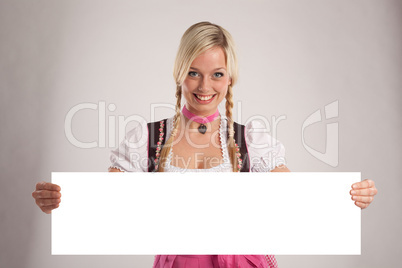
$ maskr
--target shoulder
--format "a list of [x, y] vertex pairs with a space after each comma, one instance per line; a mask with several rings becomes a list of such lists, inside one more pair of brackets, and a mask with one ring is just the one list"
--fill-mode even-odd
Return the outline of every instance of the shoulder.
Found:
[[285, 152], [285, 148], [283, 144], [278, 140], [275, 132], [271, 131], [269, 122], [265, 124], [257, 120], [253, 120], [245, 124], [245, 129], [247, 145], [248, 150], [251, 164], [251, 171], [256, 172], [263, 172], [276, 171], [275, 168], [286, 164]]
[[258, 120], [250, 120], [244, 124], [234, 123], [235, 136], [237, 135], [239, 141], [245, 139], [246, 147], [248, 153], [248, 157], [250, 161], [250, 171], [255, 172], [268, 172], [275, 169], [276, 167], [284, 165], [286, 163], [285, 156], [285, 147], [280, 141], [276, 139], [276, 133], [271, 133], [269, 122], [265, 122]]
[[148, 168], [148, 156], [150, 144], [149, 139], [150, 130], [149, 126], [158, 126], [154, 128], [156, 135], [159, 135], [159, 126], [160, 122], [169, 122], [169, 118], [161, 120], [148, 123], [144, 120], [138, 120], [135, 122], [131, 121], [131, 127], [119, 140], [119, 146], [115, 149], [111, 151], [110, 159], [112, 163], [111, 168], [114, 172], [116, 170], [134, 172], [147, 172]]
[[169, 117], [171, 118], [165, 118], [160, 120], [149, 122], [145, 122], [147, 121], [143, 120], [140, 122], [135, 122], [134, 126], [127, 131], [126, 134], [125, 139], [127, 142], [134, 143], [139, 143], [143, 145], [145, 141], [149, 138], [149, 134], [152, 133], [158, 133], [160, 130], [160, 128], [164, 128], [166, 132], [166, 130], [172, 123], [173, 117]]
[[124, 138], [121, 142], [130, 147], [131, 148], [136, 148], [141, 147], [147, 144], [148, 134], [148, 130], [147, 123], [145, 120], [140, 122], [135, 122], [134, 126], [132, 126], [128, 131], [127, 130]]
[[249, 152], [255, 155], [262, 155], [273, 154], [277, 156], [285, 157], [285, 148], [283, 144], [277, 138], [277, 133], [271, 131], [269, 123], [264, 123], [257, 120], [253, 120], [246, 123], [245, 126], [245, 132], [246, 140]]
[[253, 143], [260, 144], [264, 143], [265, 144], [271, 144], [279, 142], [276, 138], [276, 133], [272, 133], [270, 127], [269, 122], [264, 123], [258, 120], [251, 120], [244, 125], [245, 129], [246, 139], [247, 137], [248, 141]]

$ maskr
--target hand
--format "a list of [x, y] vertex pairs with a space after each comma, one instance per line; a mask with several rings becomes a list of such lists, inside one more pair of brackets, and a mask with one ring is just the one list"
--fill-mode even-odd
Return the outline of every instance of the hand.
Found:
[[61, 189], [58, 185], [50, 183], [42, 182], [40, 182], [36, 184], [36, 189], [32, 194], [33, 198], [34, 198], [36, 203], [42, 211], [46, 213], [46, 214], [50, 214], [53, 209], [58, 208], [61, 201], [61, 192], [60, 194]]
[[351, 189], [350, 193], [352, 196], [352, 200], [356, 201], [355, 202], [355, 205], [363, 209], [368, 207], [373, 200], [375, 195], [377, 194], [377, 190], [375, 186], [374, 181], [366, 179], [360, 182], [354, 183], [352, 186], [352, 191]]

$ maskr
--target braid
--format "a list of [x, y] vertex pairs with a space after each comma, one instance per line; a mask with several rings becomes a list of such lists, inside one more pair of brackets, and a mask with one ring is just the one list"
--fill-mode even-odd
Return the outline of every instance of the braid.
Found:
[[234, 136], [234, 128], [232, 116], [233, 100], [233, 96], [232, 85], [228, 85], [228, 90], [226, 96], [226, 116], [228, 120], [229, 136], [228, 141], [228, 145], [229, 157], [233, 168], [233, 172], [237, 172], [238, 171], [236, 154], [236, 150]]
[[161, 151], [160, 162], [158, 169], [159, 172], [164, 172], [164, 167], [166, 164], [167, 159], [171, 150], [175, 135], [176, 136], [177, 135], [178, 127], [180, 123], [181, 103], [182, 92], [181, 91], [181, 86], [177, 85], [176, 92], [176, 98], [177, 100], [175, 110], [175, 115], [173, 119], [174, 124], [173, 129], [169, 138], [166, 142]]

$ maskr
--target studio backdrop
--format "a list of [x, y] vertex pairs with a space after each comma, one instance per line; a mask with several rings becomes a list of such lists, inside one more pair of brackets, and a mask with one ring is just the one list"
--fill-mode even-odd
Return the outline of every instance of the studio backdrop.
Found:
[[[209, 21], [222, 26], [231, 33], [236, 43], [239, 57], [239, 80], [234, 89], [234, 120], [243, 124], [252, 119], [259, 119], [285, 147], [287, 165], [291, 171], [328, 172], [362, 172], [362, 179], [374, 179], [379, 192], [368, 209], [362, 211], [362, 254], [358, 256], [277, 256], [279, 267], [400, 267], [401, 225], [402, 123], [402, 2], [395, 0], [321, 1], [317, 0], [251, 1], [123, 1], [53, 1], [1, 0], [0, 5], [0, 145], [1, 150], [0, 211], [0, 267], [48, 268], [55, 267], [151, 267], [155, 256], [52, 256], [50, 240], [51, 218], [36, 206], [31, 194], [37, 181], [50, 181], [50, 172], [94, 171], [105, 172], [110, 165], [109, 154], [118, 144], [123, 134], [137, 124], [135, 118], [151, 121], [174, 116], [175, 84], [172, 76], [174, 60], [182, 34], [192, 23]], [[82, 205], [91, 211], [91, 203]]]

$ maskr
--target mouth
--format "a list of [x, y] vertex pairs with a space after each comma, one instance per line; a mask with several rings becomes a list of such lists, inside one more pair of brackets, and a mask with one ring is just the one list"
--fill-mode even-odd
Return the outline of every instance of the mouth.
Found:
[[216, 95], [217, 94], [205, 95], [194, 94], [195, 97], [199, 100], [204, 101], [208, 101], [215, 97]]

